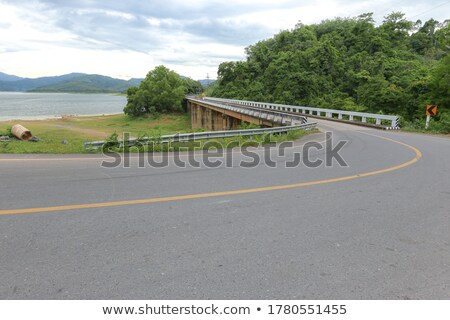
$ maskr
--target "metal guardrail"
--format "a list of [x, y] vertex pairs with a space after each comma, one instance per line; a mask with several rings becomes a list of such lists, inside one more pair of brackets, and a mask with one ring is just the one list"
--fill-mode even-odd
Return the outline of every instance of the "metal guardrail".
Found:
[[307, 118], [302, 115], [289, 114], [279, 111], [263, 109], [257, 107], [247, 106], [232, 106], [220, 101], [218, 101], [222, 103], [216, 103], [209, 101], [205, 101], [208, 99], [197, 99], [188, 97], [188, 100], [218, 108], [227, 110], [242, 114], [248, 115], [255, 118], [272, 122], [283, 126], [288, 125], [295, 125], [305, 123], [307, 122]]
[[235, 104], [245, 106], [254, 107], [262, 109], [266, 109], [290, 112], [295, 113], [300, 113], [306, 115], [311, 115], [322, 116], [330, 118], [335, 118], [336, 115], [338, 120], [344, 120], [344, 116], [350, 121], [356, 121], [360, 119], [360, 123], [367, 123], [367, 119], [374, 119], [376, 125], [382, 126], [384, 120], [385, 121], [389, 122], [390, 126], [386, 126], [385, 129], [399, 129], [399, 117], [397, 116], [377, 114], [357, 112], [330, 109], [306, 107], [307, 106], [297, 106], [269, 103], [228, 99], [209, 97], [205, 97], [204, 100], [218, 102]]
[[[143, 145], [151, 143], [162, 143], [179, 142], [212, 139], [217, 139], [238, 136], [251, 136], [272, 133], [285, 133], [289, 131], [300, 130], [311, 130], [317, 126], [317, 122], [310, 122], [297, 125], [279, 127], [261, 128], [256, 129], [234, 130], [200, 132], [181, 134], [164, 135], [159, 137], [154, 137], [134, 138], [123, 141], [119, 141], [119, 147], [122, 147], [128, 144], [129, 148], [139, 143]], [[84, 145], [85, 150], [96, 150], [102, 147], [102, 146], [109, 141], [95, 141], [91, 142], [85, 142]]]

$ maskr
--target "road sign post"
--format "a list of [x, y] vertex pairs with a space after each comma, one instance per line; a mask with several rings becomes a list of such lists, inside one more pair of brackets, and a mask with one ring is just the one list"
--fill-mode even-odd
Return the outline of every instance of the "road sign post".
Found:
[[431, 116], [429, 115], [427, 115], [426, 120], [425, 129], [428, 129]]
[[426, 120], [425, 129], [428, 129], [431, 116], [436, 116], [437, 112], [437, 105], [428, 105], [426, 108]]

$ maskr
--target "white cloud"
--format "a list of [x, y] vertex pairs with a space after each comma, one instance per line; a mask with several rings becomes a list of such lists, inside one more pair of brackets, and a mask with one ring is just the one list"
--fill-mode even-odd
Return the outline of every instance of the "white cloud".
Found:
[[393, 11], [402, 11], [410, 18], [426, 20], [432, 17], [441, 21], [448, 19], [448, 6], [432, 9], [441, 3], [436, 0], [426, 2], [419, 0], [302, 0], [230, 0], [226, 1], [210, 0], [183, 1], [179, 0], [153, 1], [130, 0], [126, 1], [113, 0], [104, 2], [69, 0], [0, 0], [0, 71], [30, 77], [76, 72], [97, 73], [121, 78], [142, 77], [156, 65], [164, 64], [182, 74], [194, 78], [205, 78], [207, 73], [214, 78], [218, 64], [224, 61], [244, 59], [244, 47], [271, 36], [280, 30], [293, 28], [298, 21], [308, 24], [340, 16], [354, 16], [366, 12], [374, 12], [375, 18], [379, 24], [385, 15]]

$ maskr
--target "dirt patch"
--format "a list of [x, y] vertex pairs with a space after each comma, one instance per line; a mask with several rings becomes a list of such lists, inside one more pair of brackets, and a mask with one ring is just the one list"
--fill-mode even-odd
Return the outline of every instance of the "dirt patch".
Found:
[[47, 126], [51, 127], [55, 127], [73, 131], [76, 132], [86, 134], [90, 136], [94, 136], [100, 138], [107, 138], [110, 134], [106, 132], [98, 130], [93, 129], [81, 128], [69, 125], [61, 124], [47, 124]]

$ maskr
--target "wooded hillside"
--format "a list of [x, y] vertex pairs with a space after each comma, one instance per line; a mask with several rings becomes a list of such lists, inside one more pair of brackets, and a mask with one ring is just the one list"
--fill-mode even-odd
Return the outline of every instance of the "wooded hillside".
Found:
[[385, 17], [382, 25], [376, 26], [371, 13], [366, 13], [354, 18], [339, 18], [312, 25], [297, 24], [294, 29], [280, 32], [272, 38], [257, 43], [246, 48], [247, 61], [227, 62], [220, 64], [218, 71], [218, 82], [209, 94], [221, 97], [319, 107], [389, 113], [401, 115], [405, 120], [411, 120], [424, 114], [424, 109], [427, 104], [437, 104], [442, 109], [450, 110], [450, 28], [449, 19], [442, 23], [432, 19], [426, 22], [405, 20], [403, 13], [395, 12]]

